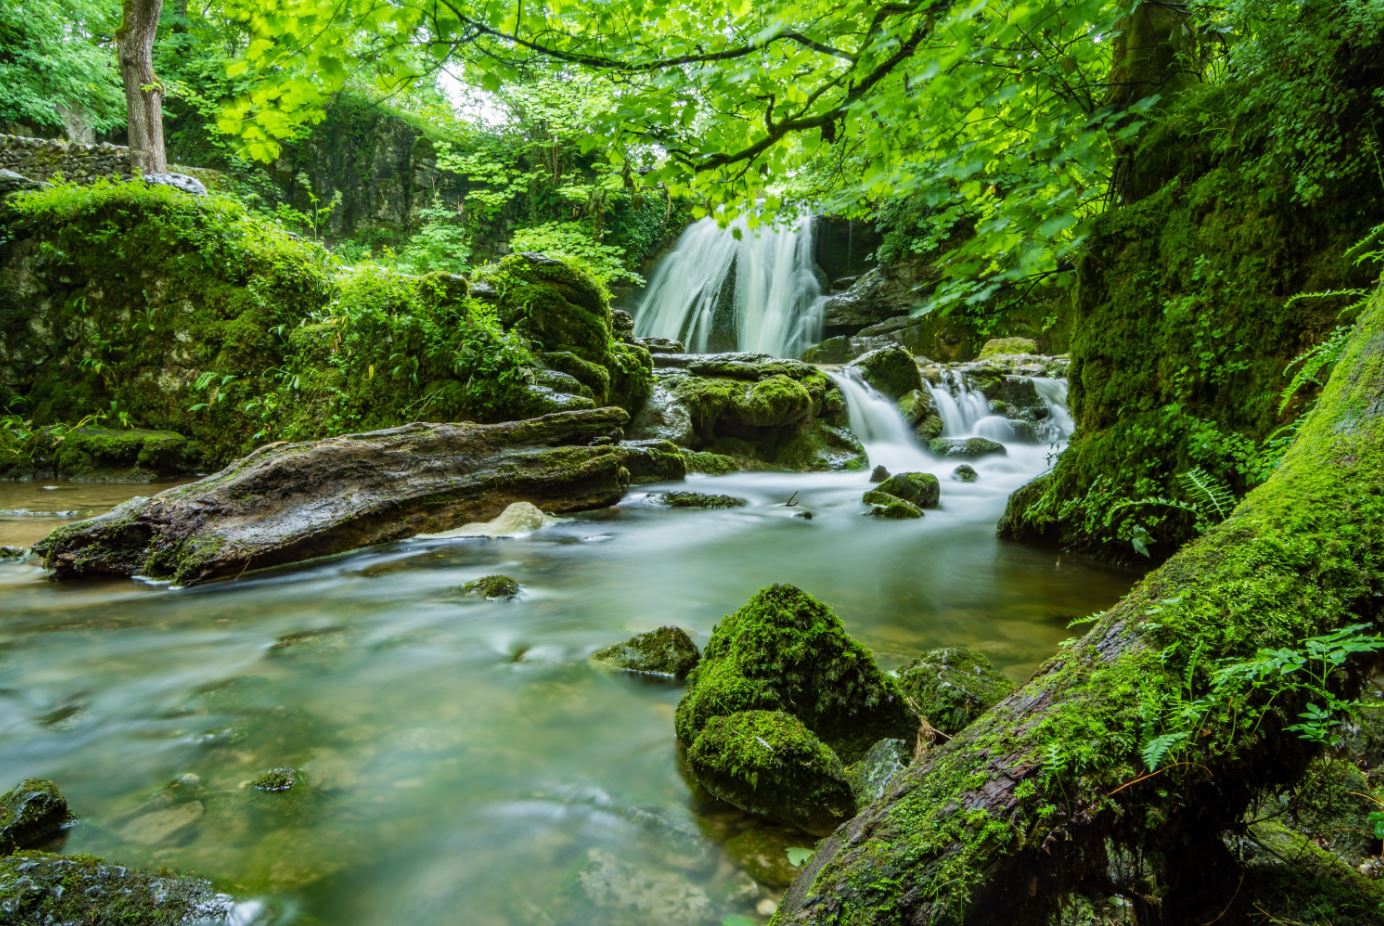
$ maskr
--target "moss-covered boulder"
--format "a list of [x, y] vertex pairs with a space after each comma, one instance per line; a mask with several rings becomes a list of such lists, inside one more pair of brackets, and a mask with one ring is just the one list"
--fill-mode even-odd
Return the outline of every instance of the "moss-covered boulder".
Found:
[[718, 622], [676, 713], [675, 728], [679, 741], [689, 747], [712, 717], [748, 710], [789, 711], [846, 761], [852, 761], [877, 740], [891, 736], [906, 738], [916, 735], [917, 723], [895, 681], [880, 670], [869, 652], [847, 634], [835, 612], [800, 589], [790, 585], [774, 585], [757, 592], [743, 607]]
[[745, 507], [748, 503], [744, 498], [723, 494], [688, 491], [671, 491], [653, 494], [652, 500], [661, 505], [673, 508], [727, 509]]
[[511, 600], [517, 598], [521, 592], [521, 585], [511, 577], [497, 574], [484, 576], [480, 578], [466, 582], [460, 587], [460, 591], [463, 595], [482, 598], [489, 600]]
[[1019, 355], [1032, 355], [1038, 352], [1037, 342], [1031, 338], [1017, 337], [1008, 337], [991, 339], [985, 342], [978, 355], [979, 359], [985, 359], [996, 356]]
[[846, 768], [846, 776], [858, 800], [862, 805], [879, 799], [895, 776], [910, 764], [914, 753], [914, 744], [895, 738], [887, 738], [877, 742], [859, 759]]
[[699, 650], [686, 631], [674, 626], [664, 626], [652, 631], [639, 634], [623, 642], [597, 651], [590, 658], [593, 663], [604, 668], [646, 675], [666, 677], [682, 682], [695, 667], [700, 657]]
[[27, 779], [0, 797], [0, 856], [23, 849], [40, 847], [52, 841], [72, 818], [66, 800], [53, 782], [41, 779]]
[[900, 670], [898, 676], [903, 691], [933, 727], [948, 735], [954, 735], [1014, 689], [1014, 684], [996, 671], [984, 655], [963, 647], [950, 647], [929, 651]]
[[862, 501], [868, 506], [867, 514], [872, 517], [894, 520], [916, 519], [925, 516], [922, 508], [914, 503], [880, 490], [871, 490], [862, 497]]
[[943, 423], [939, 409], [931, 392], [926, 389], [913, 389], [901, 397], [898, 401], [899, 410], [921, 441], [928, 441], [941, 436], [943, 429]]
[[43, 924], [82, 924], [86, 926], [174, 926], [230, 924], [235, 904], [229, 896], [216, 892], [208, 882], [194, 878], [141, 871], [88, 856], [65, 857], [39, 852], [23, 852], [0, 859], [0, 916], [17, 926], [37, 926]]
[[1004, 445], [990, 439], [978, 437], [968, 438], [936, 438], [929, 442], [928, 447], [933, 454], [942, 458], [955, 458], [972, 459], [997, 455], [1006, 455], [1007, 451]]
[[850, 369], [859, 374], [862, 379], [886, 397], [897, 400], [914, 391], [922, 389], [922, 381], [915, 358], [908, 350], [898, 345], [892, 344], [872, 351], [858, 358], [850, 364]]
[[955, 481], [966, 483], [971, 483], [977, 481], [979, 477], [978, 472], [973, 467], [968, 464], [961, 464], [952, 471], [950, 478]]
[[619, 447], [623, 455], [623, 462], [632, 485], [683, 480], [688, 473], [688, 464], [682, 448], [668, 440], [621, 441]]
[[796, 717], [781, 711], [749, 710], [710, 718], [687, 751], [688, 767], [700, 784], [716, 797], [750, 813], [796, 826], [815, 835], [826, 835], [855, 813], [855, 799], [838, 756]]
[[921, 508], [935, 508], [940, 502], [940, 483], [936, 476], [929, 473], [907, 472], [892, 475], [877, 486], [876, 491], [895, 496], [910, 502]]

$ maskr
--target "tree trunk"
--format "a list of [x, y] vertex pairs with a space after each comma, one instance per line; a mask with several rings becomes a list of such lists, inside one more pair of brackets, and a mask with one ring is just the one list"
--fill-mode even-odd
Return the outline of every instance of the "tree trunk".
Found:
[[1197, 912], [1223, 908], [1237, 888], [1220, 835], [1238, 822], [1257, 791], [1295, 775], [1311, 752], [1297, 735], [1284, 729], [1303, 706], [1267, 687], [1222, 691], [1193, 723], [1182, 722], [1184, 742], [1151, 773], [1140, 753], [1155, 737], [1177, 731], [1176, 708], [1210, 692], [1208, 676], [1219, 663], [1251, 659], [1261, 648], [1298, 647], [1303, 639], [1380, 616], [1384, 582], [1384, 287], [1365, 309], [1349, 346], [1278, 470], [1218, 525], [1146, 577], [1086, 635], [1040, 669], [1033, 679], [957, 736], [906, 771], [888, 794], [826, 840], [787, 893], [776, 924], [1023, 924], [1048, 922], [1062, 898], [1073, 893], [1123, 895], [1140, 923], [1198, 922]]
[[137, 175], [166, 172], [167, 166], [163, 132], [162, 105], [163, 89], [153, 70], [153, 48], [162, 8], [162, 0], [123, 0], [123, 21], [116, 35], [120, 68], [126, 96], [129, 146], [132, 173]]

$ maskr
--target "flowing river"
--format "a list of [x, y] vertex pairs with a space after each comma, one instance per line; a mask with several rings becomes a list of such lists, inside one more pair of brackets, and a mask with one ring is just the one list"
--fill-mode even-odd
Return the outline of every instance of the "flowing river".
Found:
[[[967, 485], [910, 441], [890, 404], [842, 376], [854, 423], [876, 463], [938, 472], [943, 481], [942, 507], [918, 521], [881, 521], [861, 516], [867, 473], [753, 474], [689, 478], [687, 488], [740, 495], [752, 504], [736, 510], [668, 510], [652, 503], [644, 486], [615, 508], [571, 518], [522, 538], [411, 541], [371, 548], [297, 569], [182, 591], [123, 581], [54, 585], [31, 563], [0, 563], [0, 782], [38, 775], [58, 780], [84, 822], [69, 834], [66, 850], [192, 871], [288, 905], [274, 918], [348, 926], [475, 924], [707, 923], [766, 910], [778, 892], [746, 876], [745, 844], [773, 856], [806, 838], [758, 830], [744, 816], [693, 795], [679, 774], [671, 723], [679, 689], [604, 673], [587, 665], [587, 654], [635, 632], [678, 623], [704, 644], [717, 619], [769, 582], [794, 582], [829, 603], [888, 668], [940, 644], [980, 648], [1014, 679], [1023, 678], [1067, 636], [1066, 622], [1113, 603], [1132, 576], [996, 540], [993, 529], [1008, 493], [1045, 466], [1054, 446], [1012, 443], [1008, 456], [977, 461], [980, 479]], [[11, 534], [22, 510], [71, 511], [110, 504], [132, 489], [7, 486], [3, 503]], [[304, 769], [313, 789], [284, 812], [243, 787], [257, 772], [282, 765]], [[474, 602], [456, 594], [466, 580], [499, 571], [519, 579], [526, 591], [517, 601]], [[985, 418], [961, 389], [947, 415], [952, 432], [992, 433], [1003, 421]], [[1060, 412], [1060, 383], [1045, 392]]]

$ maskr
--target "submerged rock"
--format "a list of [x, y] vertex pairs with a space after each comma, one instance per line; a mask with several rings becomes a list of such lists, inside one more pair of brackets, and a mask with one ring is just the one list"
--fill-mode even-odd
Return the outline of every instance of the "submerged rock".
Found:
[[[687, 924], [691, 926], [712, 926], [719, 921], [717, 906], [703, 888], [672, 872], [653, 870], [627, 862], [601, 849], [592, 848], [587, 851], [586, 863], [577, 875], [577, 882], [586, 902], [601, 914], [595, 921], [610, 926], [644, 926], [648, 924]], [[580, 920], [562, 920], [574, 923]]]
[[870, 653], [849, 636], [833, 611], [797, 587], [780, 584], [762, 589], [738, 610], [718, 622], [699, 663], [689, 678], [689, 688], [676, 711], [675, 728], [679, 742], [690, 747], [711, 718], [747, 710], [783, 711], [794, 715], [845, 761], [853, 761], [877, 740], [891, 736], [906, 738], [916, 735], [917, 721], [906, 704], [897, 682], [879, 669]]
[[695, 667], [700, 657], [699, 650], [686, 631], [674, 626], [665, 626], [652, 631], [639, 634], [623, 642], [595, 652], [590, 658], [593, 663], [608, 668], [642, 674], [670, 677], [682, 682]]
[[269, 793], [278, 793], [290, 791], [299, 784], [301, 774], [297, 769], [289, 767], [282, 767], [268, 770], [261, 773], [251, 780], [250, 787], [257, 791]]
[[746, 499], [731, 495], [688, 491], [672, 491], [654, 494], [651, 498], [657, 503], [668, 507], [683, 508], [723, 509], [745, 507], [748, 503]]
[[23, 852], [0, 859], [0, 914], [6, 915], [5, 922], [22, 926], [44, 924], [89, 924], [93, 926], [175, 926], [231, 924], [236, 905], [231, 897], [214, 891], [209, 882], [195, 878], [141, 871], [88, 856], [65, 857], [39, 852]]
[[968, 483], [974, 482], [979, 478], [979, 474], [973, 467], [968, 464], [961, 464], [952, 471], [951, 476], [952, 480]]
[[875, 491], [891, 495], [912, 503], [921, 508], [935, 508], [940, 502], [940, 485], [937, 477], [929, 473], [909, 472], [893, 475], [881, 483]]
[[903, 347], [891, 344], [869, 352], [851, 363], [850, 368], [858, 372], [865, 381], [883, 395], [896, 401], [908, 394], [923, 387], [916, 360], [911, 353]]
[[29, 554], [29, 550], [26, 548], [11, 546], [0, 546], [0, 562], [10, 560], [21, 560], [26, 558]]
[[54, 783], [43, 779], [27, 779], [0, 797], [0, 856], [23, 849], [40, 847], [52, 841], [73, 818], [66, 801]]
[[790, 824], [816, 835], [826, 835], [855, 813], [855, 799], [838, 756], [797, 718], [781, 711], [750, 710], [710, 718], [687, 752], [688, 768], [709, 793], [747, 812]]
[[918, 505], [883, 491], [873, 490], [863, 496], [862, 501], [870, 507], [866, 513], [872, 517], [887, 519], [915, 519], [924, 517], [924, 512]]
[[1014, 683], [998, 673], [984, 655], [963, 647], [949, 647], [929, 651], [899, 670], [899, 684], [933, 727], [947, 735], [955, 735], [990, 707], [1014, 690]]
[[790, 861], [788, 853], [790, 849], [807, 851], [805, 843], [810, 843], [796, 829], [762, 824], [747, 829], [726, 840], [723, 847], [739, 866], [757, 882], [773, 889], [786, 888], [801, 870]]
[[482, 597], [488, 600], [511, 600], [518, 597], [521, 592], [521, 586], [517, 581], [510, 577], [502, 575], [488, 575], [465, 583], [460, 588], [461, 594]]
[[417, 535], [417, 539], [435, 539], [459, 537], [488, 537], [495, 538], [523, 536], [559, 521], [529, 502], [515, 502], [506, 507], [499, 515], [489, 521], [469, 523], [451, 530]]
[[993, 455], [1007, 455], [1007, 450], [1003, 445], [995, 441], [979, 437], [968, 438], [936, 438], [929, 442], [928, 447], [933, 454], [943, 458], [977, 458]]
[[97, 518], [62, 526], [34, 548], [57, 579], [88, 575], [139, 575], [189, 584], [238, 576], [249, 570], [284, 564], [497, 516], [509, 504], [522, 498], [559, 512], [614, 505], [628, 485], [623, 451], [616, 445], [590, 445], [600, 437], [618, 438], [627, 415], [613, 407], [496, 424], [419, 424], [304, 443], [267, 445], [215, 475], [146, 499], [135, 499]]

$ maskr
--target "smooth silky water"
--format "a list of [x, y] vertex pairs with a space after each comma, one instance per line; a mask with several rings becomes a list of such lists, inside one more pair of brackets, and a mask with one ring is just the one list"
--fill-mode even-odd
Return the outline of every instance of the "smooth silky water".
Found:
[[[84, 822], [70, 833], [65, 850], [191, 871], [288, 905], [279, 918], [345, 926], [654, 922], [714, 924], [776, 895], [753, 886], [719, 845], [751, 822], [692, 794], [679, 774], [671, 721], [679, 689], [597, 670], [585, 661], [591, 651], [662, 623], [682, 625], [704, 644], [717, 619], [769, 582], [794, 582], [830, 604], [887, 668], [941, 644], [976, 646], [1015, 680], [1024, 678], [1068, 636], [1067, 622], [1114, 603], [1133, 577], [996, 539], [993, 530], [1008, 493], [1046, 466], [1056, 446], [1010, 444], [1008, 456], [978, 461], [973, 485], [948, 479], [953, 467], [918, 449], [890, 405], [852, 379], [836, 374], [874, 462], [939, 474], [943, 504], [920, 521], [881, 521], [862, 516], [867, 473], [756, 474], [690, 478], [678, 487], [738, 495], [751, 501], [743, 510], [662, 509], [644, 486], [615, 508], [568, 519], [519, 539], [409, 540], [271, 574], [181, 591], [124, 581], [55, 585], [32, 563], [0, 563], [0, 782], [41, 775], [58, 781]], [[6, 486], [6, 509], [69, 511], [113, 503], [136, 488]], [[244, 786], [260, 770], [284, 766], [303, 768], [313, 788], [306, 797], [261, 795]], [[457, 591], [465, 581], [498, 571], [517, 578], [526, 590], [517, 601], [470, 601]], [[981, 433], [995, 424], [962, 394], [947, 414], [953, 432]], [[614, 894], [642, 910], [624, 920], [590, 900]], [[1043, 386], [1051, 405], [1060, 409], [1061, 384]], [[164, 804], [152, 797], [181, 778]]]

